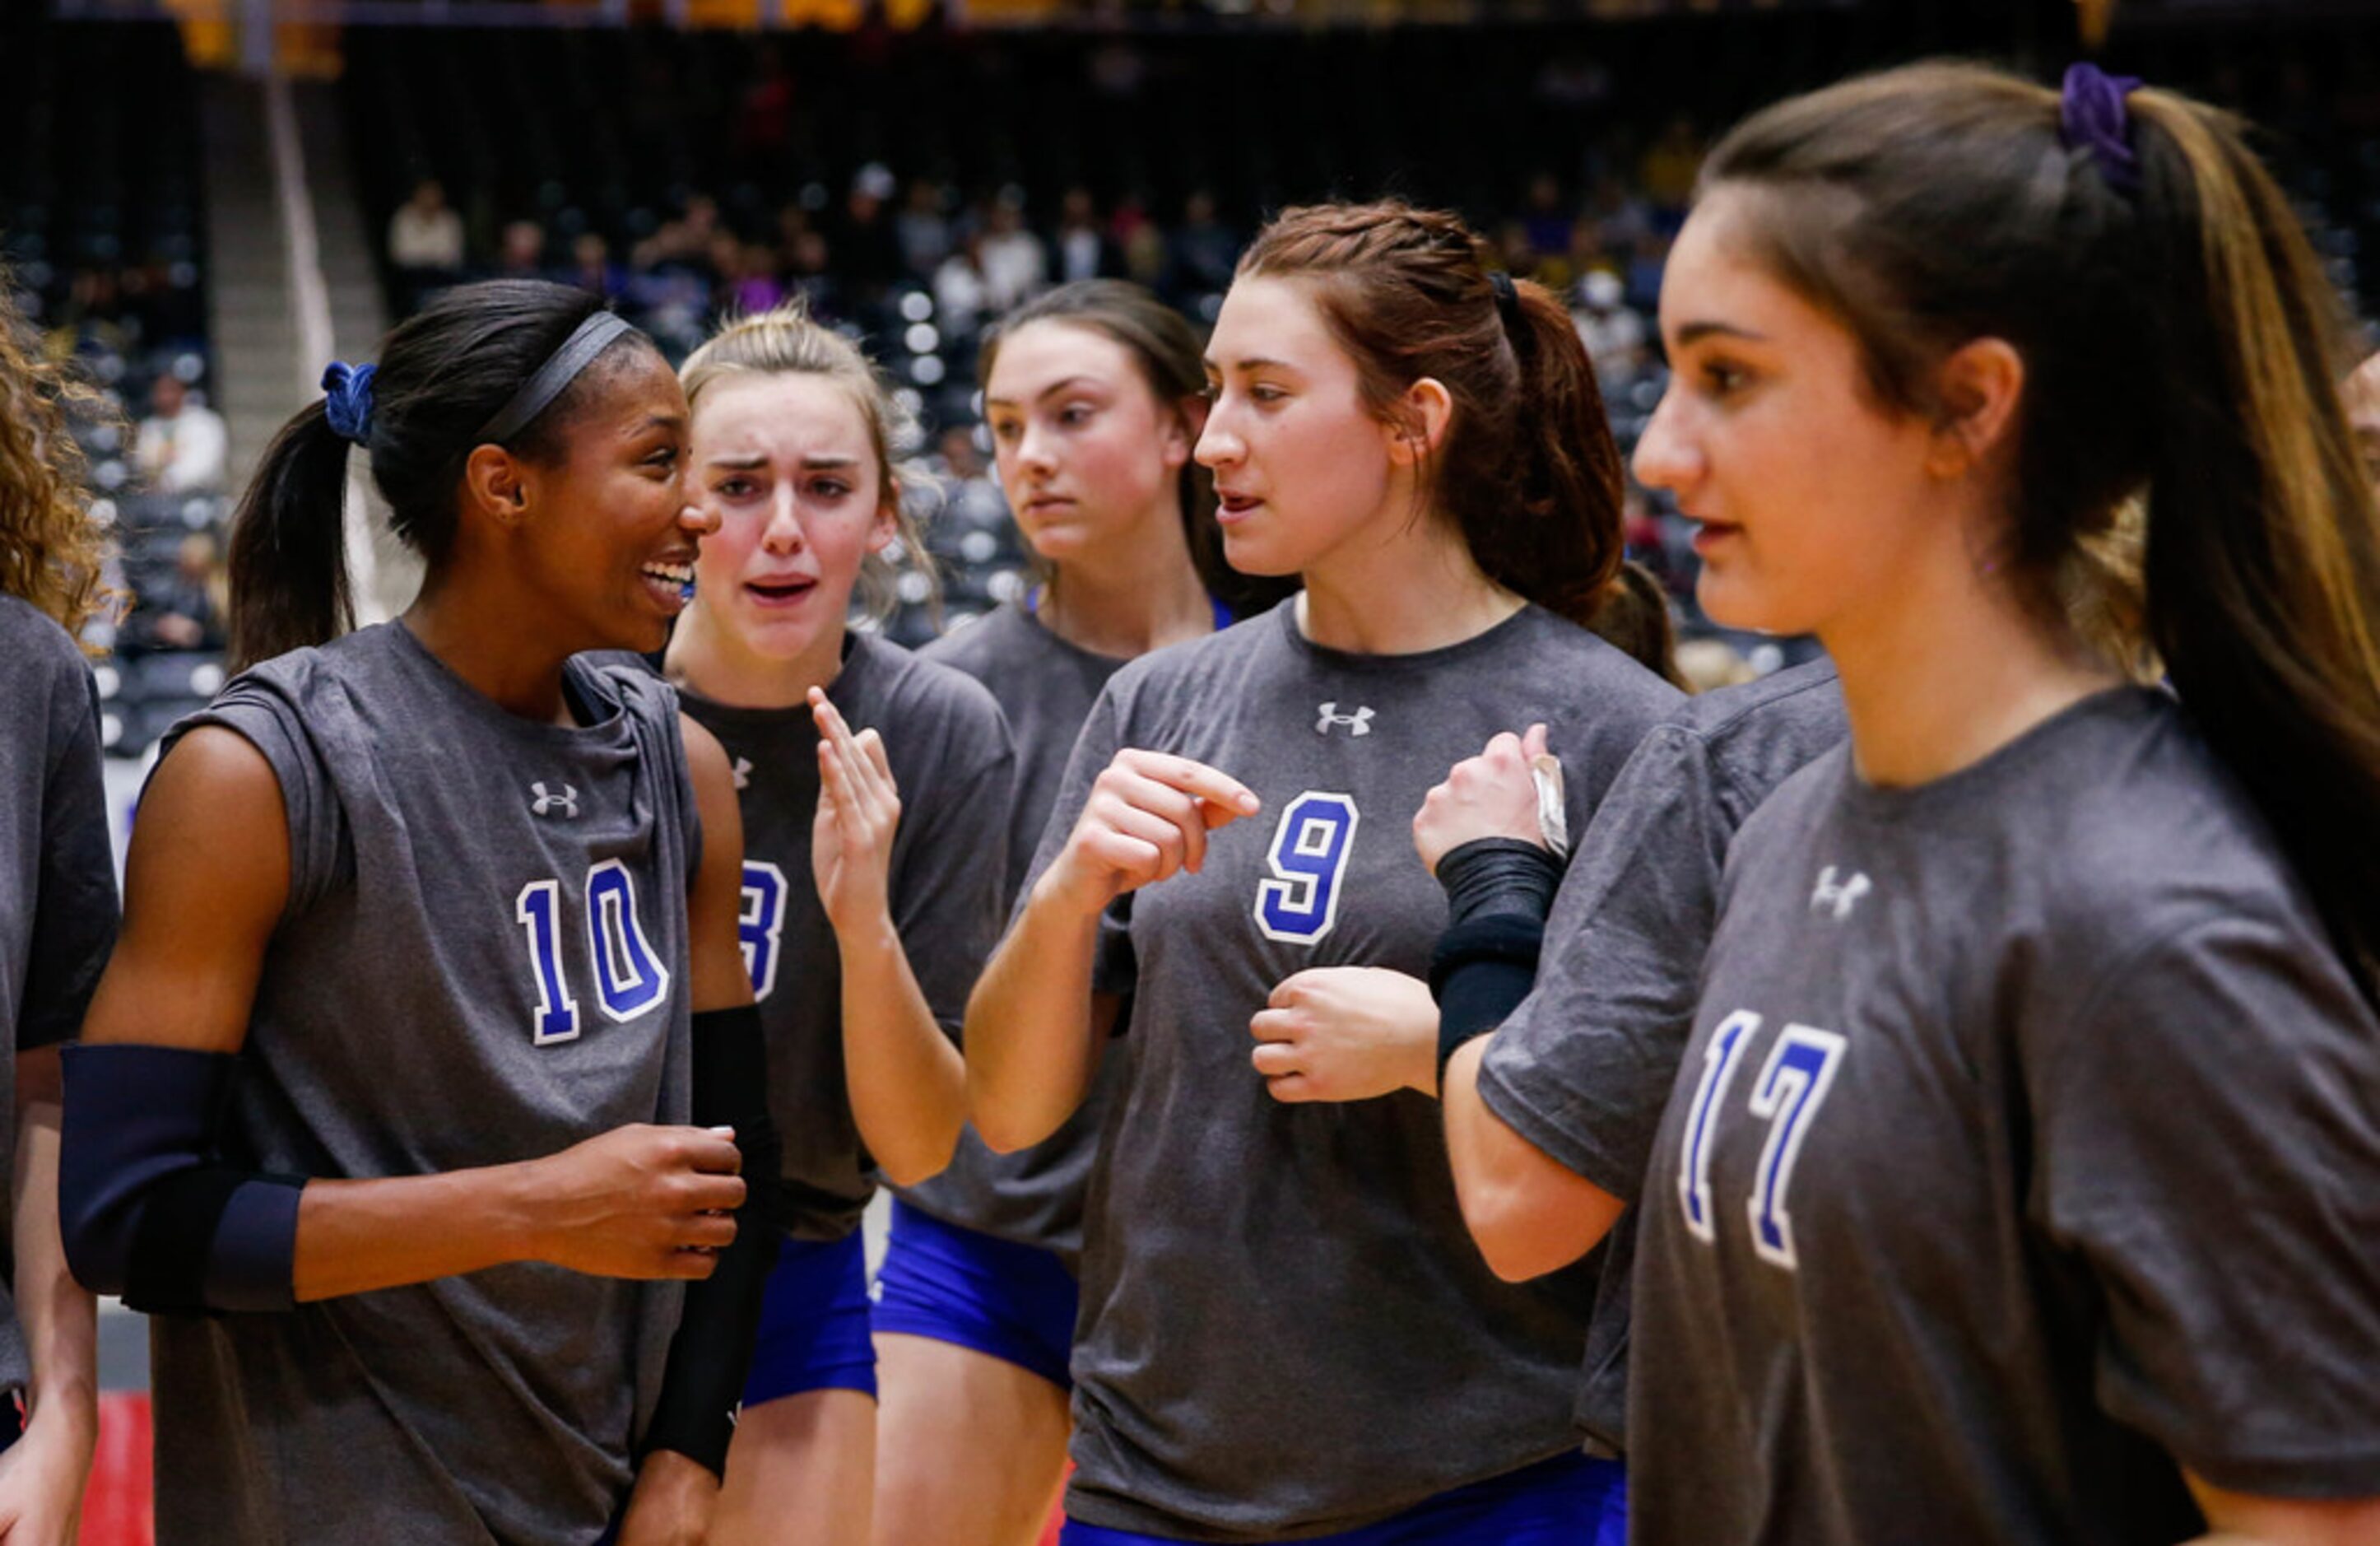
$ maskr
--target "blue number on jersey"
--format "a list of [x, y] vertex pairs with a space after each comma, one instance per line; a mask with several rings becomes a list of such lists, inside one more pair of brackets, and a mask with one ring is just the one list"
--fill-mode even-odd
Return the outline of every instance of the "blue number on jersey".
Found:
[[744, 864], [739, 920], [739, 943], [757, 1001], [768, 1000], [772, 991], [780, 953], [780, 942], [784, 921], [786, 881], [782, 869], [772, 862], [748, 860]]
[[1260, 930], [1269, 939], [1310, 945], [1323, 939], [1332, 929], [1342, 879], [1351, 853], [1359, 816], [1354, 801], [1347, 795], [1305, 791], [1285, 806], [1267, 858], [1273, 878], [1260, 882], [1254, 912]]
[[541, 1045], [574, 1040], [579, 1033], [577, 1008], [568, 991], [562, 962], [559, 882], [550, 879], [528, 883], [516, 899], [516, 919], [528, 930], [538, 1000], [532, 1044]]
[[588, 875], [586, 889], [590, 953], [595, 965], [599, 999], [606, 1016], [616, 1022], [625, 1022], [656, 1004], [667, 992], [670, 977], [654, 954], [642, 931], [638, 913], [633, 879], [623, 861], [612, 858], [594, 867]]
[[[1753, 1242], [1761, 1258], [1790, 1271], [1798, 1268], [1788, 1195], [1802, 1143], [1828, 1091], [1848, 1041], [1840, 1033], [1788, 1023], [1755, 1080], [1748, 1104], [1754, 1116], [1769, 1124], [1747, 1209]], [[1709, 1168], [1718, 1118], [1736, 1071], [1763, 1022], [1760, 1015], [1740, 1010], [1721, 1020], [1706, 1050], [1704, 1069], [1687, 1113], [1677, 1184], [1682, 1210], [1689, 1231], [1706, 1243], [1716, 1239]]]
[[1705, 1065], [1689, 1109], [1677, 1187], [1688, 1228], [1706, 1242], [1714, 1238], [1709, 1164], [1716, 1112], [1726, 1097], [1745, 1046], [1762, 1023], [1760, 1015], [1740, 1011], [1720, 1023], [1706, 1051]]
[[1747, 1210], [1756, 1249], [1762, 1258], [1791, 1271], [1798, 1267], [1787, 1196], [1800, 1147], [1829, 1089], [1847, 1039], [1832, 1032], [1793, 1023], [1786, 1027], [1754, 1085], [1750, 1104], [1754, 1114], [1771, 1123]]

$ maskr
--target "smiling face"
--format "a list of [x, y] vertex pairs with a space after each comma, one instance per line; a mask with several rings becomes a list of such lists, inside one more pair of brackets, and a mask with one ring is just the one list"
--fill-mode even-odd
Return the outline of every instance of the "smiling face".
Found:
[[1039, 556], [1061, 566], [1109, 543], [1135, 538], [1149, 518], [1177, 519], [1180, 474], [1190, 455], [1193, 434], [1184, 414], [1159, 403], [1131, 350], [1095, 329], [1057, 321], [1029, 323], [1002, 341], [986, 391], [985, 416], [994, 444], [999, 480], [1020, 529]]
[[1941, 509], [1941, 488], [1926, 472], [1932, 434], [1924, 420], [1879, 408], [1868, 388], [1861, 349], [1850, 331], [1782, 284], [1753, 257], [1744, 223], [1757, 216], [1760, 196], [1721, 187], [1700, 202], [1679, 237], [1664, 276], [1659, 311], [1673, 377], [1633, 456], [1638, 481], [1673, 493], [1683, 514], [1702, 524], [1694, 544], [1704, 561], [1697, 595], [1710, 617], [1727, 626], [1779, 633], [1821, 632], [1848, 611], [1891, 593], [1895, 579], [1930, 544], [1966, 539]]
[[1305, 280], [1254, 276], [1235, 281], [1224, 302], [1207, 352], [1212, 408], [1195, 454], [1215, 475], [1226, 556], [1232, 567], [1248, 574], [1281, 576], [1311, 570], [1352, 542], [1412, 517], [1408, 501], [1393, 497], [1395, 432], [1374, 415], [1361, 396], [1357, 365], [1331, 335]]
[[599, 361], [585, 379], [583, 405], [573, 405], [555, 461], [522, 464], [521, 487], [538, 517], [521, 525], [521, 558], [531, 587], [557, 614], [548, 631], [576, 640], [573, 649], [657, 650], [667, 637], [669, 621], [684, 608], [684, 584], [693, 575], [698, 543], [710, 526], [710, 517], [688, 503], [685, 480], [689, 414], [675, 375], [650, 345], [618, 345], [617, 358]]
[[798, 659], [831, 638], [839, 645], [853, 590], [866, 556], [894, 536], [895, 523], [868, 423], [847, 387], [817, 374], [736, 372], [721, 376], [703, 388], [693, 431], [694, 496], [719, 523], [718, 534], [703, 543], [697, 572], [697, 604], [722, 633], [756, 658], [780, 662]]

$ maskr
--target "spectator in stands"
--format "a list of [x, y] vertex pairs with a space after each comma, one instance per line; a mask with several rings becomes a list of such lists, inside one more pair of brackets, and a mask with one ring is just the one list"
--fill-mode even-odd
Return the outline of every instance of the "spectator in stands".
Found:
[[881, 164], [871, 163], [859, 168], [847, 196], [842, 224], [835, 237], [837, 274], [844, 283], [864, 295], [880, 294], [902, 274], [903, 252], [885, 204], [897, 185], [892, 174]]
[[1186, 198], [1183, 225], [1173, 233], [1169, 243], [1170, 283], [1177, 299], [1220, 294], [1229, 288], [1241, 247], [1237, 237], [1219, 220], [1215, 196], [1201, 189]]
[[1625, 303], [1625, 286], [1621, 278], [1606, 269], [1589, 271], [1578, 286], [1572, 320], [1594, 363], [1603, 395], [1609, 400], [1633, 383], [1644, 370], [1647, 331], [1644, 318]]
[[181, 540], [175, 566], [165, 578], [140, 586], [133, 610], [117, 634], [117, 650], [128, 657], [169, 651], [222, 651], [227, 646], [224, 620], [227, 600], [227, 583], [215, 539], [209, 531], [193, 531]]
[[945, 194], [942, 187], [932, 179], [920, 177], [910, 182], [904, 208], [893, 224], [905, 272], [921, 281], [928, 281], [953, 249], [953, 232], [945, 210]]
[[161, 375], [151, 389], [152, 413], [139, 424], [134, 460], [151, 490], [170, 494], [221, 493], [225, 486], [228, 438], [223, 418], [203, 405], [191, 400], [184, 381], [170, 372]]
[[987, 211], [979, 258], [991, 310], [1002, 314], [1045, 288], [1048, 282], [1048, 256], [1041, 241], [1025, 224], [1022, 193], [1012, 189], [1003, 190]]
[[466, 263], [465, 230], [458, 213], [447, 203], [442, 184], [433, 177], [418, 180], [409, 198], [391, 217], [387, 238], [387, 254], [401, 291], [398, 301], [408, 311], [430, 290], [460, 281]]
[[576, 237], [572, 245], [572, 262], [565, 277], [569, 284], [615, 301], [625, 291], [626, 275], [624, 270], [611, 260], [608, 240], [599, 232], [586, 231]]
[[1690, 201], [1704, 151], [1689, 117], [1681, 114], [1670, 119], [1639, 160], [1638, 183], [1654, 208], [1678, 216]]
[[546, 276], [545, 252], [546, 234], [543, 227], [535, 220], [517, 218], [507, 223], [502, 229], [495, 277], [510, 279], [539, 279]]
[[1551, 173], [1540, 171], [1532, 177], [1524, 196], [1522, 218], [1529, 243], [1540, 262], [1566, 258], [1570, 250], [1573, 211], [1563, 201], [1560, 180]]
[[992, 476], [990, 466], [978, 440], [983, 430], [975, 425], [955, 424], [944, 429], [938, 442], [939, 473], [942, 495], [943, 520], [963, 529], [994, 529], [1006, 527], [1009, 520], [1005, 498]]
[[933, 296], [946, 335], [958, 339], [972, 339], [980, 330], [991, 309], [990, 284], [983, 257], [984, 237], [980, 231], [967, 234], [958, 249], [937, 268], [932, 284]]
[[1068, 189], [1062, 199], [1059, 222], [1052, 243], [1056, 255], [1057, 281], [1062, 284], [1093, 278], [1119, 276], [1123, 270], [1121, 256], [1098, 222], [1093, 197], [1087, 189], [1078, 186]]
[[631, 262], [638, 270], [652, 270], [671, 266], [700, 267], [705, 263], [711, 238], [720, 224], [716, 201], [707, 194], [697, 193], [688, 195], [678, 216], [664, 223], [632, 250]]
[[823, 234], [814, 229], [806, 229], [794, 237], [787, 272], [787, 297], [802, 298], [813, 316], [831, 315], [836, 310], [840, 297], [833, 275], [831, 246]]

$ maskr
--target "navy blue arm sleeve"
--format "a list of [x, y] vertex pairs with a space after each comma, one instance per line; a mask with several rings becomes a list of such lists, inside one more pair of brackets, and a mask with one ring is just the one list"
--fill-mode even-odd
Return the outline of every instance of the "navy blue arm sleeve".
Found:
[[120, 1296], [134, 1309], [149, 1313], [285, 1310], [291, 1307], [300, 1177], [270, 1175], [225, 1162], [219, 1148], [220, 1126], [238, 1068], [234, 1054], [140, 1044], [70, 1045], [63, 1050], [64, 1093], [59, 1191], [62, 1239], [73, 1275], [89, 1291]]
[[779, 1232], [770, 1221], [783, 1158], [768, 1109], [765, 1048], [758, 1007], [747, 1005], [694, 1016], [692, 1101], [696, 1125], [733, 1126], [747, 1188], [746, 1204], [737, 1211], [737, 1233], [708, 1278], [688, 1286], [680, 1323], [671, 1345], [659, 1401], [639, 1454], [671, 1449], [722, 1476], [735, 1413], [753, 1355], [766, 1280], [776, 1260]]

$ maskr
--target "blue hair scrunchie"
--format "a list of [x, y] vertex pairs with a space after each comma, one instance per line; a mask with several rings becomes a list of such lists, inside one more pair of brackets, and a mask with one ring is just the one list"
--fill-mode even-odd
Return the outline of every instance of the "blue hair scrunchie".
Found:
[[374, 365], [353, 366], [334, 361], [326, 368], [321, 383], [325, 394], [324, 413], [331, 428], [346, 441], [360, 445], [368, 444], [373, 406], [372, 383], [377, 371]]
[[2139, 78], [2109, 76], [2090, 63], [2076, 63], [2064, 76], [2061, 106], [2061, 139], [2070, 149], [2087, 149], [2109, 185], [2124, 194], [2137, 191], [2141, 185], [2138, 159], [2131, 142], [2131, 116], [2124, 98], [2143, 84]]

